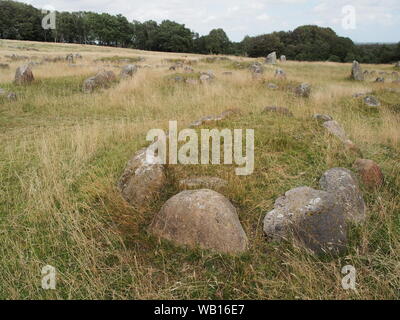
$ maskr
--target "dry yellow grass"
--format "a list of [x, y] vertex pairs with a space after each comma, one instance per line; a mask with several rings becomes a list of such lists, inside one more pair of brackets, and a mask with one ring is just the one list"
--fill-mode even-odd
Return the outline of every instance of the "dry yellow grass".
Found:
[[[385, 92], [395, 84], [356, 83], [346, 80], [350, 69], [349, 64], [288, 62], [283, 65], [290, 82], [309, 82], [313, 88], [311, 99], [298, 99], [286, 90], [267, 90], [264, 82], [275, 82], [272, 67], [268, 67], [263, 79], [253, 80], [248, 70], [235, 70], [231, 61], [206, 64], [199, 55], [161, 53], [78, 45], [45, 44], [30, 42], [0, 41], [0, 62], [6, 62], [5, 55], [14, 53], [38, 57], [64, 55], [70, 52], [81, 52], [83, 67], [70, 67], [64, 62], [44, 64], [33, 68], [36, 81], [32, 86], [16, 87], [11, 83], [15, 70], [23, 62], [12, 62], [9, 70], [0, 70], [0, 87], [18, 92], [19, 100], [15, 102], [2, 101], [0, 107], [0, 269], [0, 299], [195, 299], [199, 298], [210, 299], [392, 299], [399, 298], [399, 259], [400, 165], [399, 94]], [[233, 128], [251, 128], [256, 130], [256, 171], [251, 177], [236, 177], [231, 167], [173, 167], [169, 173], [171, 180], [207, 173], [218, 175], [230, 181], [227, 195], [239, 209], [240, 217], [251, 243], [249, 253], [239, 257], [231, 257], [203, 251], [180, 248], [153, 239], [146, 231], [152, 216], [169, 196], [177, 192], [175, 184], [171, 183], [164, 195], [149, 208], [140, 212], [133, 210], [119, 196], [115, 184], [130, 156], [145, 144], [145, 133], [152, 128], [167, 128], [169, 120], [177, 120], [180, 128], [205, 115], [216, 114], [233, 107], [241, 108], [243, 116], [221, 124]], [[262, 231], [262, 219], [277, 197], [290, 188], [302, 185], [317, 186], [317, 180], [325, 169], [335, 166], [351, 166], [355, 156], [346, 152], [336, 140], [325, 133], [310, 117], [315, 113], [328, 113], [338, 120], [367, 157], [380, 163], [387, 178], [384, 189], [374, 192], [364, 191], [369, 210], [367, 225], [350, 231], [352, 241], [347, 257], [320, 259], [288, 244], [272, 244], [265, 241]], [[119, 71], [113, 62], [95, 62], [99, 57], [146, 57], [139, 65], [149, 64], [152, 68], [141, 68], [133, 79], [119, 82], [109, 89], [86, 95], [80, 91], [83, 80], [102, 68]], [[176, 83], [167, 79], [172, 73], [164, 59], [196, 59], [195, 71], [213, 70], [217, 81], [208, 85], [189, 85]], [[363, 110], [353, 93], [373, 91], [384, 103], [381, 111], [374, 113]], [[357, 292], [342, 290], [340, 269], [347, 263], [357, 268]], [[41, 288], [41, 268], [48, 264], [55, 266], [58, 272], [57, 291], [46, 291]], [[261, 114], [262, 108], [268, 105], [287, 106], [295, 115], [294, 120]], [[369, 65], [365, 69], [389, 71], [393, 67]], [[40, 51], [20, 51], [10, 46], [34, 47]], [[234, 61], [253, 61], [246, 58], [229, 57]], [[226, 70], [233, 71], [233, 76], [221, 75]]]

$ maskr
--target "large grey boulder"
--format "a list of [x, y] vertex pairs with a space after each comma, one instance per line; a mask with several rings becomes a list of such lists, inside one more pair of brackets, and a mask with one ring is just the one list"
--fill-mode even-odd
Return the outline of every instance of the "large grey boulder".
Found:
[[275, 106], [268, 106], [264, 108], [262, 112], [265, 113], [276, 113], [281, 115], [290, 116], [288, 117], [293, 117], [293, 114], [288, 108]]
[[351, 77], [352, 80], [361, 81], [365, 80], [364, 79], [364, 75], [362, 69], [360, 65], [357, 61], [354, 61], [352, 66]]
[[248, 241], [247, 237], [242, 227], [236, 210], [229, 200], [222, 195], [214, 191], [206, 189], [199, 189], [201, 190], [184, 191], [174, 196], [167, 201], [155, 217], [150, 227], [150, 232], [156, 236], [173, 242], [179, 245], [185, 245], [193, 248], [197, 247], [214, 250], [219, 252], [236, 254], [243, 252], [247, 249]]
[[74, 56], [73, 54], [69, 54], [66, 56], [66, 60], [69, 64], [73, 64], [74, 62]]
[[121, 71], [120, 76], [122, 78], [126, 78], [133, 77], [133, 76], [137, 71], [138, 70], [137, 66], [133, 65], [134, 64], [130, 64], [125, 66], [124, 66]]
[[17, 68], [15, 75], [15, 83], [18, 84], [29, 84], [33, 82], [34, 81], [34, 77], [31, 68], [27, 64]]
[[249, 66], [250, 71], [254, 74], [263, 74], [265, 70], [264, 69], [264, 68], [261, 63], [257, 62], [255, 62]]
[[165, 169], [163, 165], [156, 163], [155, 159], [147, 157], [147, 149], [146, 148], [137, 152], [128, 163], [118, 183], [118, 187], [124, 199], [133, 206], [140, 208], [156, 198], [164, 187], [166, 183]]
[[341, 252], [345, 249], [347, 241], [347, 230], [345, 218], [343, 210], [333, 195], [327, 192], [313, 189], [308, 187], [299, 187], [286, 192], [284, 196], [277, 199], [273, 210], [267, 213], [264, 220], [264, 231], [268, 238], [278, 241], [283, 240], [294, 240], [295, 243], [311, 250], [316, 253], [330, 252], [333, 253]]
[[287, 60], [286, 56], [285, 55], [281, 55], [280, 60], [282, 62], [286, 62]]
[[266, 58], [266, 61], [264, 61], [268, 64], [276, 64], [277, 62], [277, 56], [276, 52], [274, 52], [270, 53]]
[[320, 185], [322, 189], [334, 195], [337, 203], [342, 205], [346, 219], [352, 222], [357, 223], [364, 221], [366, 218], [366, 206], [355, 175], [350, 170], [343, 168], [333, 168], [324, 173], [320, 180]]

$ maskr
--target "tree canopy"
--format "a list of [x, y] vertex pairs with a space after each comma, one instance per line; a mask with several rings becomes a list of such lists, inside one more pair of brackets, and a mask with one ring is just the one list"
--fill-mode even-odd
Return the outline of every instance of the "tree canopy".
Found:
[[38, 9], [30, 5], [10, 0], [0, 0], [0, 38], [7, 39], [93, 44], [158, 51], [198, 53], [205, 54], [223, 54], [246, 55], [252, 57], [264, 57], [275, 50], [278, 55], [284, 54], [290, 60], [347, 62], [356, 59], [364, 63], [388, 63], [400, 60], [400, 44], [369, 44], [357, 45], [351, 39], [338, 36], [332, 29], [312, 25], [302, 26], [288, 32], [281, 31], [252, 37], [247, 36], [240, 42], [232, 42], [224, 30], [220, 28], [211, 30], [208, 35], [200, 36], [182, 24], [168, 20], [158, 23], [152, 20], [141, 22], [135, 20], [130, 22], [122, 14], [112, 15], [106, 13], [82, 12], [56, 12], [56, 30], [43, 30], [41, 23], [44, 14]]

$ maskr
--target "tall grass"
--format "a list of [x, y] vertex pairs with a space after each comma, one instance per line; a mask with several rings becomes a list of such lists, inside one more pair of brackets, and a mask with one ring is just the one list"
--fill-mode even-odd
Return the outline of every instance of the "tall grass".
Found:
[[[63, 55], [67, 52], [81, 52], [84, 57], [81, 67], [70, 67], [66, 63], [44, 64], [33, 69], [37, 81], [30, 86], [18, 87], [11, 83], [18, 63], [12, 62], [10, 70], [0, 70], [0, 87], [18, 93], [18, 102], [0, 100], [0, 298], [9, 299], [321, 299], [398, 299], [400, 286], [399, 251], [400, 205], [399, 124], [400, 116], [397, 110], [400, 95], [383, 90], [394, 84], [354, 83], [348, 80], [350, 65], [331, 63], [310, 63], [288, 62], [282, 66], [292, 83], [309, 82], [314, 89], [310, 99], [298, 99], [288, 90], [269, 90], [264, 83], [275, 82], [273, 68], [268, 68], [263, 78], [255, 81], [246, 70], [232, 70], [229, 61], [206, 63], [202, 56], [187, 55], [190, 60], [198, 60], [196, 71], [214, 70], [217, 78], [213, 83], [197, 86], [170, 81], [166, 59], [183, 59], [183, 54], [148, 53], [133, 50], [71, 45], [27, 43], [41, 50], [24, 55]], [[315, 257], [288, 243], [267, 243], [263, 235], [261, 222], [278, 196], [291, 188], [303, 185], [318, 187], [318, 179], [325, 170], [335, 166], [351, 167], [356, 156], [344, 150], [341, 144], [323, 130], [310, 116], [315, 113], [328, 113], [340, 121], [367, 158], [377, 161], [382, 167], [386, 177], [384, 188], [374, 192], [363, 190], [368, 207], [368, 221], [361, 227], [352, 226], [348, 254], [340, 257]], [[219, 113], [232, 107], [241, 108], [242, 115], [220, 123], [219, 127], [256, 129], [255, 173], [248, 177], [236, 177], [232, 166], [172, 166], [168, 168], [169, 184], [160, 198], [144, 210], [134, 210], [123, 201], [116, 188], [116, 183], [127, 161], [134, 152], [146, 144], [145, 133], [152, 128], [167, 128], [169, 120], [176, 120], [182, 128], [202, 116]], [[230, 185], [225, 194], [238, 209], [241, 220], [250, 240], [250, 248], [246, 254], [235, 257], [179, 247], [153, 238], [146, 232], [154, 214], [168, 197], [179, 192], [176, 180], [202, 174], [216, 175], [228, 180]], [[79, 90], [83, 80], [106, 65], [94, 61], [105, 56], [144, 57], [152, 69], [141, 68], [132, 80], [122, 81], [111, 88], [86, 95]], [[379, 112], [367, 111], [352, 93], [371, 91], [384, 102]], [[349, 263], [357, 269], [357, 291], [344, 291], [341, 286], [341, 268]], [[41, 268], [48, 264], [57, 268], [57, 290], [47, 292], [41, 288]], [[269, 104], [287, 107], [295, 114], [294, 118], [264, 114], [260, 111]], [[7, 47], [12, 41], [3, 41], [0, 50], [2, 56], [16, 51]], [[364, 66], [368, 69], [390, 70], [391, 66]], [[226, 70], [233, 71], [233, 76], [221, 75]], [[106, 67], [119, 73], [117, 66]]]

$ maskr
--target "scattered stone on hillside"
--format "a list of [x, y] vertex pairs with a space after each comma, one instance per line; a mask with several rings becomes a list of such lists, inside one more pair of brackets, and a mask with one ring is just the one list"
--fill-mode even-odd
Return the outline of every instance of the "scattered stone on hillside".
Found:
[[29, 57], [27, 56], [22, 56], [14, 54], [10, 55], [6, 55], [5, 57], [13, 61], [29, 60]]
[[74, 56], [73, 54], [69, 54], [66, 56], [66, 60], [69, 64], [73, 64], [74, 62]]
[[364, 76], [368, 76], [369, 75], [369, 71], [366, 70], [363, 72]]
[[133, 77], [133, 76], [137, 71], [138, 70], [137, 66], [136, 66], [132, 64], [127, 64], [129, 65], [124, 66], [121, 71], [120, 76], [122, 78], [126, 78]]
[[219, 115], [211, 115], [203, 117], [191, 123], [190, 126], [191, 128], [200, 126], [204, 124], [210, 124], [227, 119], [233, 116], [241, 114], [241, 110], [237, 108], [231, 108], [233, 109], [228, 109], [223, 112]]
[[218, 191], [226, 187], [228, 183], [227, 182], [227, 181], [217, 177], [204, 176], [202, 177], [198, 177], [186, 179], [179, 181], [179, 187], [182, 189], [200, 189], [204, 188], [213, 190]]
[[334, 120], [330, 120], [332, 121], [327, 121], [323, 123], [323, 125], [327, 130], [330, 133], [335, 136], [340, 140], [345, 143], [348, 139], [347, 135], [345, 131], [341, 125], [336, 121]]
[[206, 74], [202, 74], [200, 77], [200, 81], [203, 83], [211, 81], [212, 79], [210, 76]]
[[357, 98], [364, 97], [368, 94], [366, 93], [356, 93], [352, 95], [353, 98]]
[[249, 67], [250, 71], [254, 74], [263, 74], [264, 72], [264, 68], [261, 63], [257, 62], [252, 63]]
[[113, 71], [104, 71], [104, 70], [99, 72], [93, 77], [91, 77], [85, 80], [83, 84], [83, 91], [87, 93], [89, 93], [98, 88], [104, 88], [108, 87], [111, 83], [112, 82], [116, 80], [116, 77]]
[[362, 152], [358, 146], [352, 141], [348, 139], [344, 143], [345, 149], [350, 152], [361, 157], [363, 156]]
[[41, 61], [45, 62], [54, 63], [58, 62], [65, 61], [65, 57], [59, 56], [55, 57], [47, 57], [43, 58], [43, 60]]
[[300, 97], [303, 97], [308, 98], [310, 96], [311, 92], [311, 86], [307, 83], [303, 83], [301, 84], [295, 88], [295, 94]]
[[193, 68], [189, 66], [185, 66], [184, 69], [185, 72], [188, 73], [193, 73], [194, 71], [194, 69]]
[[74, 56], [75, 59], [82, 59], [83, 58], [81, 54], [77, 53], [75, 53]]
[[384, 176], [381, 169], [378, 164], [371, 160], [365, 159], [357, 159], [354, 164], [353, 167], [359, 175], [362, 182], [367, 188], [374, 189], [379, 188], [383, 185], [384, 181]]
[[0, 63], [0, 69], [9, 69], [9, 64]]
[[350, 170], [343, 168], [333, 168], [324, 173], [320, 180], [321, 189], [334, 195], [337, 203], [342, 206], [347, 220], [357, 223], [364, 221], [366, 218], [366, 206], [355, 175]]
[[266, 58], [266, 61], [264, 61], [268, 64], [276, 64], [277, 62], [277, 57], [276, 52], [274, 52], [270, 53]]
[[229, 200], [222, 195], [214, 191], [206, 189], [200, 190], [184, 191], [176, 195], [169, 199], [155, 216], [150, 228], [150, 232], [156, 236], [173, 242], [179, 245], [185, 245], [194, 248], [199, 247], [205, 249], [210, 249], [218, 252], [236, 254], [247, 250], [248, 240], [240, 222], [235, 207], [231, 204]]
[[380, 83], [384, 83], [385, 82], [385, 78], [381, 77], [379, 77], [374, 81]]
[[377, 107], [381, 106], [381, 104], [380, 102], [376, 97], [372, 96], [366, 96], [363, 101], [364, 101], [365, 104], [370, 107]]
[[279, 114], [284, 115], [291, 117], [293, 117], [293, 113], [288, 109], [284, 107], [272, 106], [268, 106], [263, 109], [263, 113], [267, 113], [271, 112]]
[[400, 68], [400, 61], [395, 64], [395, 68]]
[[18, 84], [28, 84], [34, 81], [34, 77], [31, 69], [28, 65], [25, 65], [18, 67], [15, 74], [15, 83]]
[[287, 60], [286, 56], [285, 55], [281, 55], [280, 57], [280, 61], [282, 62], [286, 62]]
[[0, 96], [3, 95], [5, 95], [7, 93], [6, 90], [5, 90], [1, 88], [0, 89]]
[[270, 89], [274, 90], [279, 88], [276, 84], [272, 83], [268, 83], [267, 86], [268, 89]]
[[147, 156], [147, 148], [146, 148], [139, 151], [130, 159], [118, 183], [118, 187], [124, 199], [131, 205], [135, 207], [141, 207], [157, 197], [166, 184], [166, 179], [164, 166], [156, 163], [155, 159], [149, 158]]
[[186, 80], [181, 76], [177, 75], [178, 76], [174, 76], [174, 77], [170, 79], [176, 82], [182, 82]]
[[231, 72], [223, 72], [222, 75], [229, 76], [233, 75], [233, 73]]
[[7, 95], [7, 99], [10, 101], [15, 101], [17, 100], [17, 96], [16, 93], [13, 92], [9, 92]]
[[280, 78], [286, 78], [286, 74], [284, 70], [280, 68], [277, 68], [275, 71], [275, 77]]
[[169, 71], [175, 71], [176, 70], [176, 66], [170, 66], [169, 69]]
[[186, 83], [191, 85], [195, 85], [199, 84], [199, 81], [195, 79], [186, 79], [185, 81]]
[[264, 233], [270, 238], [277, 241], [284, 240], [294, 240], [296, 244], [303, 246], [318, 254], [326, 252], [333, 253], [337, 253], [341, 252], [346, 248], [347, 240], [347, 228], [343, 209], [336, 200], [335, 196], [327, 192], [313, 189], [308, 187], [299, 187], [286, 192], [285, 195], [276, 200], [273, 210], [267, 213], [264, 219]]
[[222, 120], [229, 118], [233, 116], [239, 115], [241, 114], [241, 110], [238, 108], [233, 108], [223, 111], [219, 116], [219, 118]]
[[314, 113], [313, 118], [319, 121], [321, 121], [325, 122], [333, 120], [333, 119], [330, 115], [322, 114], [315, 114]]
[[365, 80], [364, 79], [364, 77], [361, 66], [360, 65], [357, 61], [354, 61], [352, 66], [351, 77], [352, 80], [361, 81]]

